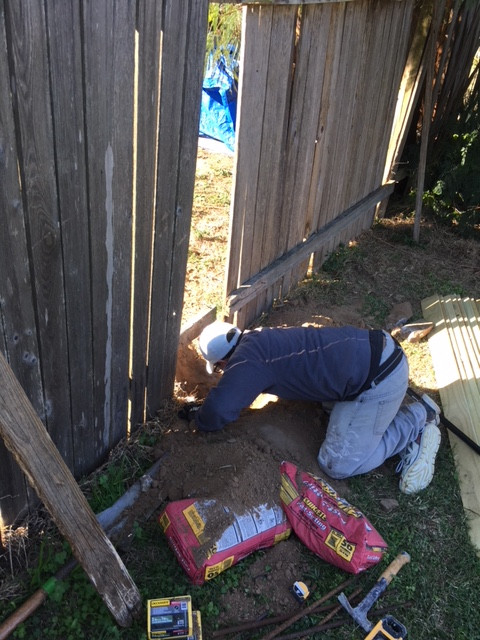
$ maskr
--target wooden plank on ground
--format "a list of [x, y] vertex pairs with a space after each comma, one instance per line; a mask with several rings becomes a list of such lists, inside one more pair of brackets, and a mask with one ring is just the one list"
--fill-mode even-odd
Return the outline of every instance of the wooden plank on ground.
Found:
[[71, 545], [74, 555], [85, 570], [94, 586], [119, 625], [128, 627], [141, 609], [141, 596], [123, 563], [102, 528], [84, 496], [12, 371], [4, 357], [0, 353], [0, 435], [50, 513], [58, 528]]
[[[463, 299], [453, 296], [440, 297], [435, 295], [422, 301], [422, 308], [425, 319], [434, 323], [434, 328], [429, 337], [429, 345], [444, 413], [446, 418], [460, 429], [473, 441], [480, 445], [480, 301], [467, 298]], [[463, 504], [468, 518], [471, 540], [480, 553], [480, 457], [454, 434], [449, 431], [449, 437], [458, 473]]]

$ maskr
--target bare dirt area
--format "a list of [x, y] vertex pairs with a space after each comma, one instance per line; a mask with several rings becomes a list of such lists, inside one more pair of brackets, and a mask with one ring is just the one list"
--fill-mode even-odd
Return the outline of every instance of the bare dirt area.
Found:
[[[413, 219], [391, 209], [387, 218], [342, 250], [337, 265], [317, 278], [315, 287], [307, 280], [284, 300], [278, 302], [262, 323], [270, 326], [341, 325], [391, 329], [407, 310], [409, 320], [421, 320], [421, 299], [436, 292], [445, 294], [448, 289], [472, 296], [480, 296], [480, 248], [477, 242], [461, 239], [430, 223], [424, 223], [419, 246], [412, 243]], [[172, 500], [211, 497], [245, 511], [263, 503], [279, 503], [279, 466], [282, 460], [289, 460], [305, 471], [318, 475], [317, 452], [323, 440], [328, 419], [321, 407], [306, 403], [287, 402], [262, 396], [235, 422], [216, 434], [193, 433], [180, 421], [161, 441], [161, 453], [167, 453], [159, 482], [165, 498]], [[311, 560], [299, 541], [293, 534], [290, 539], [262, 552], [249, 568], [238, 589], [224, 596], [220, 625], [256, 618], [268, 612], [273, 615], [297, 610], [298, 604], [289, 592], [292, 583], [306, 574]], [[221, 251], [225, 250], [228, 225], [228, 207], [216, 209], [212, 233], [193, 235], [192, 250], [211, 254], [207, 261], [216, 272], [200, 278], [191, 265], [188, 271], [184, 319], [198, 313], [200, 300], [215, 298], [210, 289], [218, 286], [225, 263]], [[177, 374], [177, 401], [202, 400], [218, 379], [206, 373], [204, 361], [193, 344], [179, 355]], [[427, 341], [416, 343], [403, 342], [411, 365], [411, 385], [438, 398]], [[231, 158], [215, 156], [210, 170], [208, 153], [199, 150], [200, 171], [214, 180], [225, 177], [225, 193], [229, 193]], [[395, 461], [387, 461], [386, 465], [372, 473], [390, 478], [391, 493], [383, 498], [395, 500], [398, 495], [398, 480], [395, 474]], [[349, 499], [348, 483], [325, 478], [342, 497]], [[197, 207], [193, 225], [208, 225], [206, 213]]]
[[[302, 470], [318, 476], [317, 453], [325, 435], [328, 417], [320, 405], [283, 401], [271, 396], [262, 396], [233, 423], [217, 433], [198, 433], [178, 417], [177, 412], [184, 402], [203, 399], [218, 380], [217, 375], [208, 375], [195, 341], [178, 355], [177, 380], [174, 397], [152, 422], [142, 426], [141, 433], [156, 437], [153, 447], [138, 445], [141, 435], [129, 443], [132, 458], [146, 451], [152, 463], [160, 458], [161, 464], [152, 484], [128, 515], [130, 521], [117, 545], [125, 556], [127, 566], [142, 574], [148, 573], [148, 558], [155, 562], [159, 546], [165, 543], [157, 518], [167, 504], [188, 498], [213, 499], [240, 514], [261, 505], [279, 504], [280, 464], [286, 459]], [[462, 239], [430, 222], [423, 222], [419, 245], [412, 243], [413, 219], [392, 205], [386, 218], [335, 254], [319, 273], [303, 282], [283, 300], [276, 301], [273, 309], [261, 319], [262, 324], [272, 326], [351, 326], [391, 329], [406, 311], [412, 321], [421, 319], [421, 300], [435, 293], [444, 295], [449, 292], [480, 298], [480, 243]], [[183, 323], [221, 301], [228, 234], [229, 203], [233, 160], [230, 156], [212, 155], [200, 148]], [[226, 588], [220, 596], [218, 626], [224, 627], [248, 620], [296, 612], [300, 606], [289, 591], [295, 580], [305, 580], [311, 590], [323, 595], [325, 589], [321, 582], [322, 564], [293, 533], [290, 538], [250, 556], [247, 570], [242, 573], [236, 588]], [[410, 383], [416, 390], [428, 392], [439, 402], [428, 346], [426, 339], [416, 343], [402, 342], [410, 362]], [[384, 479], [381, 500], [395, 502], [399, 495], [396, 460], [390, 460], [369, 475]], [[156, 542], [139, 558], [132, 543], [135, 523], [154, 525]], [[341, 497], [351, 501], [349, 482], [325, 478]], [[444, 433], [442, 448], [449, 445]]]
[[[370, 328], [391, 328], [406, 312], [410, 320], [421, 320], [421, 300], [434, 292], [461, 291], [470, 296], [480, 296], [480, 253], [478, 243], [461, 239], [429, 223], [424, 223], [420, 245], [412, 244], [413, 220], [395, 213], [340, 251], [337, 263], [316, 278], [315, 286], [308, 279], [284, 300], [278, 301], [261, 323], [271, 326], [341, 326], [346, 324]], [[284, 459], [317, 476], [319, 472], [316, 456], [325, 434], [328, 418], [320, 406], [306, 403], [282, 401], [270, 396], [260, 396], [253, 406], [243, 411], [239, 419], [218, 433], [203, 434], [190, 430], [186, 423], [174, 416], [157, 447], [155, 457], [162, 456], [164, 461], [155, 486], [163, 503], [189, 498], [212, 498], [240, 513], [262, 504], [279, 504], [280, 464]], [[224, 188], [223, 204], [212, 211], [208, 209], [208, 198], [197, 191], [187, 281], [184, 322], [210, 305], [201, 302], [216, 300], [224, 268], [228, 226], [228, 198], [230, 187], [232, 158], [215, 155], [209, 160], [209, 153], [199, 149], [199, 171], [206, 189], [217, 194]], [[258, 618], [266, 614], [277, 615], [296, 611], [299, 606], [290, 591], [293, 582], [308, 575], [313, 558], [293, 534], [289, 539], [258, 554], [235, 590], [229, 590], [222, 596], [220, 626]], [[219, 378], [208, 375], [195, 343], [178, 355], [176, 402], [202, 400]], [[427, 341], [416, 343], [403, 342], [411, 365], [411, 385], [438, 398]], [[395, 502], [398, 495], [398, 479], [395, 473], [395, 461], [387, 461], [374, 475], [388, 478], [389, 493], [382, 498]], [[349, 483], [324, 477], [342, 498], [349, 499]], [[201, 254], [209, 266], [203, 277], [195, 266]], [[310, 589], [319, 588], [310, 581]]]
[[[210, 434], [191, 431], [180, 419], [172, 431], [163, 436], [158, 454], [166, 455], [159, 481], [164, 496], [169, 500], [214, 498], [238, 513], [250, 511], [262, 504], [280, 504], [280, 463], [285, 460], [293, 463], [301, 470], [317, 476], [321, 473], [316, 460], [319, 448], [324, 438], [328, 417], [319, 405], [281, 400], [269, 395], [261, 395], [251, 407], [243, 411], [239, 419], [219, 432]], [[294, 612], [300, 607], [290, 591], [295, 580], [304, 580], [313, 558], [294, 534], [287, 539], [261, 553], [243, 577], [239, 588], [224, 594], [219, 622], [221, 626], [259, 618], [264, 614], [277, 615]], [[278, 307], [267, 317], [270, 326], [288, 326], [308, 324], [314, 326], [354, 324], [358, 326], [367, 326], [355, 306], [324, 309], [327, 315], [318, 313], [318, 303], [301, 299]], [[191, 393], [187, 397], [201, 400], [215, 382], [217, 377], [206, 374], [204, 361], [192, 346], [187, 354], [183, 354], [182, 364], [187, 382], [183, 385]], [[342, 498], [349, 499], [348, 482], [322, 476]], [[375, 473], [393, 476], [392, 466], [385, 465]], [[392, 499], [397, 494], [397, 484], [392, 478]], [[307, 580], [310, 590], [320, 587]]]

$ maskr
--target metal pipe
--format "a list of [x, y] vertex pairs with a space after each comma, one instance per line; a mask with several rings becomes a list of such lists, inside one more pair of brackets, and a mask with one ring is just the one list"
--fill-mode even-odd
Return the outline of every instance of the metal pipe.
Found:
[[[76, 559], [72, 557], [64, 566], [59, 569], [55, 575], [50, 578], [36, 591], [10, 616], [0, 624], [0, 640], [5, 640], [23, 622], [29, 617], [42, 605], [53, 590], [57, 582], [66, 578], [77, 565]], [[163, 458], [163, 456], [154, 463], [150, 469], [111, 506], [96, 516], [103, 529], [110, 536], [121, 531], [126, 523], [126, 519], [119, 520], [125, 509], [133, 505], [143, 491], [150, 487], [153, 481], [153, 477], [157, 471]]]
[[327, 600], [336, 595], [351, 584], [354, 579], [350, 578], [330, 591], [324, 596], [307, 607], [289, 617], [286, 621], [263, 637], [262, 640], [271, 640], [284, 630], [290, 626], [299, 619], [311, 613]]
[[[268, 626], [284, 622], [290, 618], [291, 614], [289, 613], [250, 621], [214, 631], [211, 634], [214, 639], [229, 635], [236, 633], [240, 633], [251, 630], [256, 630]], [[317, 607], [313, 613], [318, 614], [327, 612], [338, 606], [336, 603], [332, 603]], [[304, 610], [302, 606], [302, 613]]]
[[[340, 627], [348, 623], [352, 623], [352, 618], [343, 618], [339, 620], [330, 622], [323, 621], [319, 624], [304, 630], [280, 636], [277, 637], [277, 640], [295, 640], [320, 632]], [[391, 607], [384, 607], [374, 611], [379, 618], [384, 615], [392, 612]], [[397, 609], [402, 607], [406, 608], [412, 606], [413, 602], [411, 601], [407, 601], [396, 606]]]

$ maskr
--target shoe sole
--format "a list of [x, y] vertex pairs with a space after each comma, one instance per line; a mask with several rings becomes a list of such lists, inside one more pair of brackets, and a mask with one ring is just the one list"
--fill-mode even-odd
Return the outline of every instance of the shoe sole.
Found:
[[402, 492], [406, 494], [414, 494], [426, 488], [430, 483], [433, 478], [434, 472], [436, 455], [440, 446], [441, 436], [439, 428], [433, 423], [426, 424], [422, 438], [421, 452], [419, 456], [411, 466], [407, 470], [404, 476], [400, 478], [399, 487]]

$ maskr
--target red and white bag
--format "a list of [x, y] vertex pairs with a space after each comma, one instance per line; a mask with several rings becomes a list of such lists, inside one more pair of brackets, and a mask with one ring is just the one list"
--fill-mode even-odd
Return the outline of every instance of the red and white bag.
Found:
[[282, 504], [294, 532], [310, 550], [324, 560], [348, 572], [356, 574], [378, 563], [387, 549], [387, 544], [363, 514], [355, 507], [339, 496], [333, 488], [322, 479], [300, 470], [292, 463], [283, 462], [280, 467], [282, 480], [280, 496]]
[[159, 521], [167, 538], [170, 547], [193, 584], [202, 584], [229, 568], [256, 550], [269, 547], [289, 537], [291, 528], [280, 504], [272, 506], [261, 505], [239, 515], [215, 500], [204, 500], [186, 499], [170, 503], [159, 516]]

